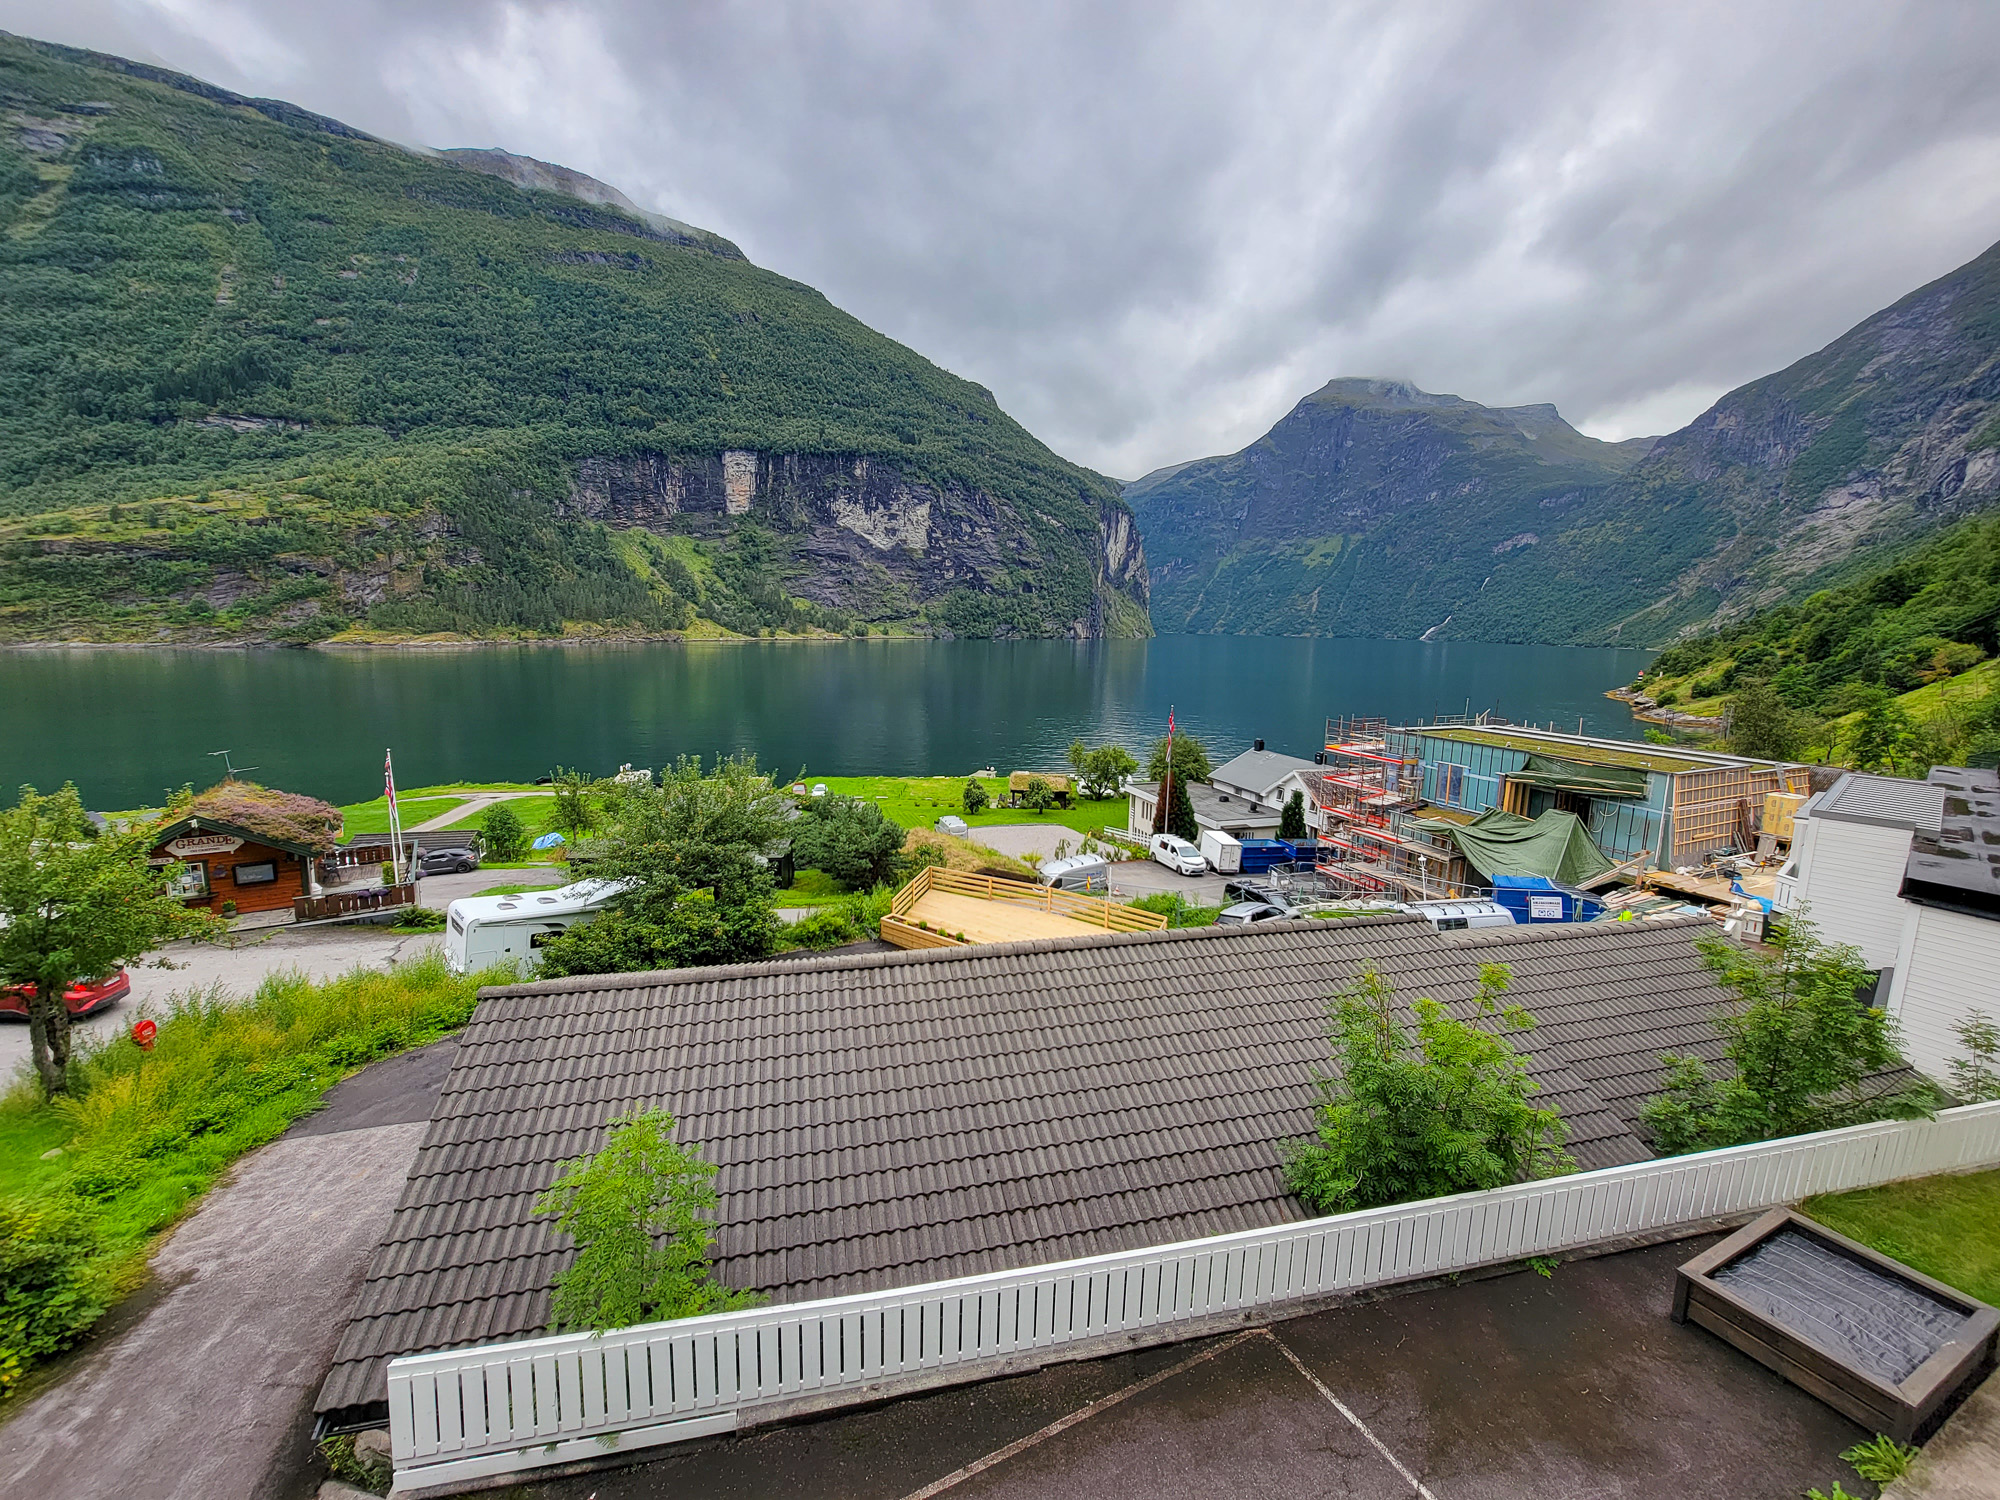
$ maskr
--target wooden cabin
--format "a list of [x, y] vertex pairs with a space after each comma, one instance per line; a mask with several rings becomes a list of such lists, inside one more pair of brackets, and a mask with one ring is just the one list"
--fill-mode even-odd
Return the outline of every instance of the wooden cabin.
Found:
[[310, 867], [316, 851], [310, 846], [252, 830], [197, 812], [162, 827], [149, 862], [156, 867], [179, 865], [173, 887], [189, 906], [202, 906], [221, 916], [226, 903], [233, 903], [236, 914], [292, 909], [295, 898], [311, 894]]

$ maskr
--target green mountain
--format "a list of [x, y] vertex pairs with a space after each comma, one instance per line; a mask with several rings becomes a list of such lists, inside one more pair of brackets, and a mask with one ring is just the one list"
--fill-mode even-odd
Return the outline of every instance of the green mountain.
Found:
[[1211, 633], [1405, 637], [1433, 633], [1494, 639], [1535, 639], [1535, 602], [1487, 592], [1488, 581], [1513, 557], [1542, 545], [1573, 511], [1600, 495], [1642, 458], [1651, 440], [1609, 445], [1577, 433], [1548, 404], [1498, 410], [1394, 381], [1341, 378], [1308, 396], [1258, 442], [1239, 453], [1164, 468], [1125, 487], [1149, 551], [1155, 621], [1163, 630]]
[[1658, 441], [1594, 445], [1544, 407], [1495, 411], [1381, 382], [1333, 381], [1244, 453], [1161, 471], [1127, 487], [1152, 558], [1155, 619], [1163, 629], [1398, 636], [1422, 634], [1494, 640], [1657, 645], [1879, 568], [1924, 537], [2000, 501], [2000, 245], [1782, 371], [1731, 392], [1689, 426]]
[[723, 237], [651, 214], [583, 174], [495, 151], [415, 153], [281, 102], [243, 98], [164, 69], [0, 35], [0, 640], [309, 640], [369, 636], [853, 631], [1080, 637], [1149, 634], [1145, 556], [1115, 484], [1057, 457], [998, 409], [991, 396], [843, 314], [812, 289], [755, 267]]

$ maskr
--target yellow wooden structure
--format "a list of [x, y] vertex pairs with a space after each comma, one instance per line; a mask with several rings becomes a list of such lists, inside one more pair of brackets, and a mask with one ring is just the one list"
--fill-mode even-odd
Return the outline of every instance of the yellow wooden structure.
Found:
[[1030, 882], [957, 872], [935, 866], [922, 869], [898, 894], [881, 923], [881, 937], [893, 945], [908, 949], [964, 946], [1035, 938], [1080, 936], [1106, 932], [1140, 932], [1166, 928], [1167, 917], [1099, 898], [1079, 895]]

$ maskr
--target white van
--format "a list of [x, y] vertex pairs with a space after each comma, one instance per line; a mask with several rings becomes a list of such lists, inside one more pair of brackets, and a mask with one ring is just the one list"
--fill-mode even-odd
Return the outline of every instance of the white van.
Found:
[[1198, 876], [1206, 873], [1208, 866], [1199, 849], [1194, 845], [1172, 834], [1159, 834], [1152, 836], [1149, 846], [1150, 857], [1157, 863], [1176, 873], [1188, 876]]
[[451, 903], [447, 912], [445, 951], [448, 969], [461, 975], [510, 961], [525, 976], [537, 965], [536, 950], [554, 935], [593, 918], [609, 902], [628, 888], [629, 883], [587, 879], [549, 891], [532, 891], [513, 895], [462, 898]]
[[1041, 883], [1062, 890], [1092, 892], [1102, 895], [1109, 890], [1109, 863], [1103, 856], [1095, 854], [1081, 854], [1043, 862], [1039, 868], [1038, 877]]
[[1438, 932], [1515, 925], [1515, 915], [1505, 906], [1496, 901], [1487, 899], [1461, 899], [1424, 901], [1400, 904], [1396, 910], [1423, 917]]
[[1229, 874], [1241, 872], [1242, 844], [1235, 837], [1220, 830], [1203, 830], [1200, 840], [1200, 852], [1212, 869], [1219, 873]]

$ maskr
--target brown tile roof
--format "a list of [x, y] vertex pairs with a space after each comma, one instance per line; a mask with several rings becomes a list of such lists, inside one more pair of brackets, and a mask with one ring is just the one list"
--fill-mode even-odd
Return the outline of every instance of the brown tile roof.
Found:
[[1610, 924], [1439, 935], [1418, 919], [1388, 918], [1103, 936], [557, 981], [488, 990], [465, 1033], [396, 1214], [372, 1262], [318, 1405], [326, 1412], [382, 1401], [387, 1358], [400, 1353], [538, 1333], [546, 1328], [549, 1284], [568, 1254], [531, 1202], [566, 1162], [597, 1148], [606, 1122], [639, 1107], [666, 1106], [719, 1170], [718, 1275], [783, 1302], [878, 1289], [1298, 1220], [1306, 1210], [1283, 1189], [1275, 1142], [1309, 1130], [1313, 1072], [1328, 1059], [1323, 1002], [1368, 963], [1389, 977], [1405, 1002], [1423, 994], [1463, 1007], [1485, 962], [1504, 962], [1539, 1025], [1528, 1041], [1532, 1071], [1571, 1129], [1569, 1149], [1585, 1169], [1647, 1158], [1632, 1124], [1668, 1047], [1720, 1055], [1706, 1018], [1722, 999], [1690, 942], [1711, 924]]

